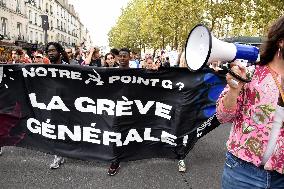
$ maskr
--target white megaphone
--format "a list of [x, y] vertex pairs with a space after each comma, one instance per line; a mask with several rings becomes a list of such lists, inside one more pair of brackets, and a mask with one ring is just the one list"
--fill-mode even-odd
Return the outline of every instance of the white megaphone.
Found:
[[236, 59], [242, 59], [247, 60], [251, 62], [255, 62], [259, 57], [259, 50], [257, 47], [248, 45], [229, 43], [220, 40], [214, 37], [206, 26], [199, 24], [194, 27], [189, 34], [186, 44], [185, 49], [185, 55], [186, 63], [188, 67], [191, 71], [196, 71], [204, 67], [208, 63], [219, 61], [223, 61], [230, 62]]

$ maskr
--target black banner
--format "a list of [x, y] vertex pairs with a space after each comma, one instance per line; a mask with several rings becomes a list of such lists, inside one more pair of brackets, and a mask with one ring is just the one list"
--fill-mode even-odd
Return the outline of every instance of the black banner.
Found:
[[215, 117], [216, 108], [215, 104], [218, 97], [225, 85], [225, 76], [219, 76], [209, 70], [194, 73], [185, 68], [162, 69], [158, 71], [139, 69], [97, 68], [65, 65], [43, 65], [27, 64], [25, 65], [5, 65], [0, 68], [0, 146], [14, 145], [74, 158], [110, 161], [114, 159], [124, 161], [158, 157], [173, 158], [184, 157], [194, 145], [198, 139], [215, 128], [220, 124]]

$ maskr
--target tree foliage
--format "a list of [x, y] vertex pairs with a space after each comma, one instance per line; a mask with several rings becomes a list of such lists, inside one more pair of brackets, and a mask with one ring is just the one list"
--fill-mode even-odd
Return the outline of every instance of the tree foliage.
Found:
[[242, 36], [264, 36], [271, 22], [284, 14], [284, 0], [131, 0], [121, 14], [116, 24], [108, 34], [109, 38], [110, 46], [115, 47], [126, 47], [139, 50], [144, 48], [163, 49], [168, 45], [173, 48], [183, 47], [190, 31], [196, 24], [201, 23], [207, 26], [216, 37], [220, 38]]

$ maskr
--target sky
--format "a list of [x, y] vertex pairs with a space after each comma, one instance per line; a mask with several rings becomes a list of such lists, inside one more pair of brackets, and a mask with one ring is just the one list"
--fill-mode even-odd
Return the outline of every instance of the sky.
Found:
[[84, 25], [90, 32], [93, 43], [93, 45], [98, 46], [108, 46], [108, 37], [107, 35], [110, 30], [112, 26], [114, 26], [118, 18], [121, 14], [121, 8], [126, 6], [130, 0], [68, 0], [69, 4], [73, 4], [76, 12], [78, 13], [81, 21]]

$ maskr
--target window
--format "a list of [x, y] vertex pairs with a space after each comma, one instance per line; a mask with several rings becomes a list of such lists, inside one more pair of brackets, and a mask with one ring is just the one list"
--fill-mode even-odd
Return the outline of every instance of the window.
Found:
[[50, 13], [53, 14], [52, 5], [50, 5]]
[[40, 10], [42, 6], [42, 0], [38, 0], [38, 6]]
[[37, 13], [35, 13], [35, 24], [37, 24]]
[[20, 13], [20, 4], [19, 0], [16, 0], [16, 12], [19, 13]]
[[42, 18], [39, 14], [38, 21], [39, 21], [38, 25], [41, 26], [42, 24]]
[[33, 41], [33, 32], [31, 30], [30, 33], [29, 39], [32, 44]]
[[4, 8], [6, 5], [6, 0], [0, 0], [0, 6], [1, 4]]
[[35, 42], [38, 43], [38, 32], [35, 32]]
[[49, 11], [48, 9], [49, 7], [48, 3], [46, 3], [46, 13], [50, 12]]
[[30, 9], [29, 12], [29, 21], [32, 21], [32, 13]]
[[7, 18], [2, 17], [1, 20], [1, 27], [2, 33], [4, 36], [7, 35], [7, 30], [8, 22]]
[[22, 24], [18, 22], [17, 25], [17, 33], [20, 38], [22, 34]]

